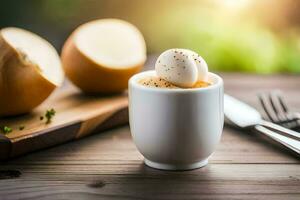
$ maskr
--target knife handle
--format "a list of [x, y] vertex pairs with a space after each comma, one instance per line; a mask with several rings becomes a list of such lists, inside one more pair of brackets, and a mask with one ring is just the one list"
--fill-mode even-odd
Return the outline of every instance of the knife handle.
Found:
[[292, 130], [290, 129], [288, 129], [282, 126], [275, 124], [274, 123], [262, 120], [260, 124], [261, 125], [265, 127], [273, 130], [274, 131], [279, 132], [286, 136], [287, 137], [293, 138], [294, 139], [300, 141], [300, 133]]
[[254, 129], [259, 132], [263, 134], [280, 144], [286, 147], [287, 148], [300, 156], [300, 141], [297, 140], [289, 137], [287, 137], [269, 129], [261, 125], [257, 125], [253, 127], [255, 128]]

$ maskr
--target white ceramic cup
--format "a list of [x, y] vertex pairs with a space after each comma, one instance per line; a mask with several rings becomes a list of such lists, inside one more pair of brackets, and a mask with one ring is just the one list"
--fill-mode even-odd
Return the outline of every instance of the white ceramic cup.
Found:
[[139, 151], [145, 158], [146, 165], [154, 168], [168, 170], [186, 170], [198, 168], [204, 166], [208, 163], [208, 159], [215, 149], [221, 137], [223, 126], [224, 117], [223, 110], [223, 82], [222, 78], [215, 74], [209, 72], [209, 81], [212, 85], [204, 88], [188, 89], [177, 89], [153, 88], [141, 85], [137, 82], [144, 77], [156, 75], [155, 71], [147, 71], [134, 75], [129, 81], [129, 117], [131, 133], [134, 141]]

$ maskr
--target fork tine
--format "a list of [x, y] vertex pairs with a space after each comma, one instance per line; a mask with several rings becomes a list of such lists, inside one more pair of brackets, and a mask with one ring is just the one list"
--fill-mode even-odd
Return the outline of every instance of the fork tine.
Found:
[[290, 113], [287, 105], [280, 91], [279, 90], [275, 90], [268, 93], [261, 92], [257, 94], [260, 103], [264, 111], [265, 116], [264, 119], [267, 120], [271, 121], [287, 128], [288, 128], [299, 131], [300, 129], [300, 122], [299, 118], [295, 117]]
[[286, 103], [283, 98], [281, 94], [277, 94], [278, 100], [281, 105], [284, 112], [287, 113], [288, 112], [288, 108]]
[[[287, 104], [284, 99], [282, 95], [281, 94], [277, 94], [277, 96], [278, 100], [281, 105], [283, 111], [285, 115], [288, 120], [291, 120], [294, 118], [290, 115], [289, 110]], [[292, 127], [298, 127], [300, 126], [300, 122], [299, 119], [295, 118], [293, 119], [297, 119], [295, 120], [293, 120], [293, 122], [289, 124]]]
[[268, 104], [269, 104], [267, 99], [266, 101], [266, 95], [263, 93], [259, 93], [258, 96], [259, 100], [264, 111], [268, 119], [269, 120], [273, 122], [275, 122], [279, 120], [275, 119], [273, 114], [271, 113], [273, 113], [272, 109], [270, 109]]
[[266, 111], [266, 109], [263, 98], [263, 94], [262, 93], [258, 93], [257, 96], [260, 104], [263, 109], [263, 113], [261, 113], [264, 120], [272, 121], [269, 115]]
[[288, 113], [285, 112], [285, 109], [280, 102], [279, 98], [280, 99], [282, 100], [280, 96], [280, 92], [276, 90], [277, 91], [271, 91], [269, 95], [269, 98], [275, 114], [276, 114], [278, 119], [281, 121], [285, 121], [289, 119]]
[[268, 94], [268, 98], [270, 102], [271, 106], [272, 107], [274, 112], [278, 118], [279, 118], [279, 117], [278, 113], [279, 115], [279, 110], [275, 101], [276, 97], [273, 91], [272, 91]]

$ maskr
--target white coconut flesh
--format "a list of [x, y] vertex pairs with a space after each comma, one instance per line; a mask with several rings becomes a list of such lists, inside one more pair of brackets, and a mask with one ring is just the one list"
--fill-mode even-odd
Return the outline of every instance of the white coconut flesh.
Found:
[[37, 35], [25, 30], [17, 28], [5, 28], [1, 30], [1, 33], [6, 42], [23, 56], [24, 62], [28, 62], [32, 63], [38, 67], [41, 75], [49, 81], [55, 85], [58, 86], [62, 84], [64, 77], [64, 75], [60, 60], [60, 58], [55, 49], [51, 44], [44, 39]]
[[111, 19], [107, 19], [103, 20], [98, 20], [90, 22], [79, 27], [75, 34], [75, 43], [80, 52], [101, 66], [112, 68], [128, 68], [137, 66], [144, 62], [146, 58], [146, 47], [144, 39], [142, 35], [137, 28], [130, 24], [121, 20]]

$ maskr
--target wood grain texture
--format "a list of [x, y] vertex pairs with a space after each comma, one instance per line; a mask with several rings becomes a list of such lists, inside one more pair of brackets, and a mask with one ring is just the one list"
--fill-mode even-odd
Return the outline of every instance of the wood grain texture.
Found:
[[[216, 151], [211, 157], [207, 166], [203, 168], [191, 171], [177, 172], [162, 171], [149, 168], [143, 164], [143, 158], [137, 150], [131, 139], [129, 126], [123, 126], [59, 146], [42, 151], [26, 155], [10, 161], [0, 163], [0, 199], [107, 199], [182, 199], [284, 199], [300, 199], [300, 159], [279, 146], [269, 142], [256, 133], [241, 131], [225, 126], [221, 142], [218, 146]], [[268, 90], [276, 88], [282, 89], [288, 103], [293, 109], [300, 108], [300, 77], [287, 75], [263, 76], [236, 74], [220, 74], [225, 80], [226, 92], [258, 108], [258, 102], [255, 96], [258, 90]]]
[[[13, 131], [5, 136], [1, 135], [0, 142], [0, 160], [17, 156], [40, 149], [63, 143], [75, 139], [83, 137], [95, 132], [95, 130], [101, 130], [126, 123], [128, 122], [128, 114], [127, 110], [128, 102], [126, 93], [121, 94], [96, 96], [89, 96], [82, 93], [68, 82], [66, 82], [62, 88], [57, 89], [51, 97], [45, 102], [31, 113], [17, 117], [1, 118], [0, 121], [0, 125], [5, 125], [13, 128]], [[54, 107], [56, 114], [51, 123], [47, 124], [45, 122], [45, 118], [42, 122], [39, 116], [43, 116], [46, 110]], [[19, 126], [24, 126], [24, 130], [19, 130]]]
[[160, 171], [146, 167], [143, 163], [142, 157], [138, 152], [131, 140], [129, 127], [125, 126], [99, 134], [90, 136], [84, 139], [25, 156], [2, 164], [0, 168], [0, 174], [10, 170], [14, 170], [22, 173], [19, 178], [6, 176], [6, 179], [0, 180], [0, 195], [6, 199], [142, 199], [197, 199], [201, 198], [208, 199], [298, 199], [300, 195], [299, 187], [300, 183], [300, 161], [284, 150], [266, 143], [255, 135], [239, 132], [226, 127], [221, 142], [216, 151], [210, 159], [209, 165], [203, 168], [191, 171], [177, 172]]

